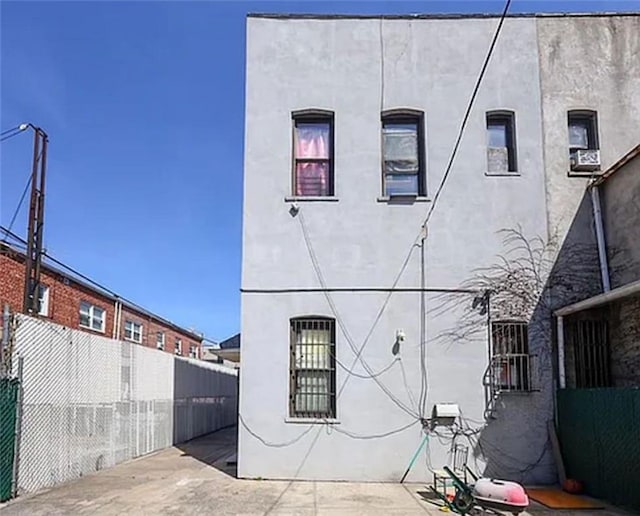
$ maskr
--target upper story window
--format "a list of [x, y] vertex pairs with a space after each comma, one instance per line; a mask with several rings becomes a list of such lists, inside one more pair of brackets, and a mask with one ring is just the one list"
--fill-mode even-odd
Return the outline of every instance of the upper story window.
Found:
[[334, 116], [332, 112], [315, 110], [293, 113], [294, 128], [293, 149], [294, 158], [293, 183], [293, 192], [295, 196], [307, 197], [312, 196], [334, 196], [334, 190]]
[[38, 305], [39, 309], [38, 314], [42, 316], [49, 317], [49, 294], [50, 290], [49, 287], [43, 284], [38, 284]]
[[383, 193], [387, 196], [426, 196], [425, 177], [425, 159], [423, 129], [423, 113], [418, 111], [400, 110], [392, 110], [382, 114]]
[[164, 350], [165, 346], [165, 333], [161, 331], [157, 331], [157, 349]]
[[198, 348], [196, 345], [192, 345], [190, 346], [189, 355], [192, 358], [198, 359]]
[[175, 346], [174, 353], [177, 355], [182, 355], [182, 342], [180, 338], [176, 338], [175, 341]]
[[486, 113], [487, 139], [487, 165], [489, 173], [512, 173], [517, 172], [517, 161], [515, 127], [515, 116], [513, 112], [503, 111], [494, 111]]
[[290, 348], [290, 417], [334, 418], [336, 414], [335, 331], [335, 320], [324, 317], [303, 317], [290, 320], [291, 335]]
[[569, 153], [570, 163], [570, 168], [574, 171], [588, 171], [599, 170], [600, 166], [597, 114], [595, 111], [582, 111], [568, 111], [568, 118]]
[[80, 306], [80, 326], [101, 332], [105, 332], [105, 310], [86, 301], [81, 301]]
[[124, 333], [125, 339], [139, 343], [143, 342], [142, 341], [142, 331], [143, 327], [142, 324], [130, 320], [126, 320], [124, 327]]

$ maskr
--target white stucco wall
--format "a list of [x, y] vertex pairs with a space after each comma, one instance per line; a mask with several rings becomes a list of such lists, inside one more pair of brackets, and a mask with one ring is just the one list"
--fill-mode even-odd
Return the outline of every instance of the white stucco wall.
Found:
[[564, 238], [574, 218], [589, 178], [571, 177], [569, 170], [567, 116], [569, 110], [597, 110], [600, 149], [603, 172], [640, 141], [640, 15], [623, 16], [576, 17], [545, 17], [537, 19], [538, 45], [540, 56], [540, 74], [542, 98], [544, 146], [547, 197], [549, 216], [549, 230]]
[[[330, 287], [390, 287], [430, 205], [429, 201], [397, 206], [376, 200], [381, 194], [380, 110], [406, 106], [425, 112], [427, 196], [431, 200], [444, 171], [466, 106], [498, 20], [494, 19], [390, 20], [370, 19], [270, 19], [250, 17], [247, 22], [247, 68], [243, 259], [242, 288], [253, 289], [319, 288], [302, 232], [300, 215], [291, 217], [285, 197], [291, 194], [291, 111], [310, 107], [335, 111], [335, 202], [298, 202], [323, 275]], [[499, 229], [520, 226], [526, 235], [547, 235], [536, 19], [512, 18], [505, 25], [471, 116], [453, 169], [430, 222], [427, 244], [427, 287], [457, 288], [479, 267], [490, 265], [503, 249]], [[323, 293], [242, 294], [242, 358], [240, 412], [247, 426], [265, 442], [283, 445], [310, 429], [308, 425], [288, 422], [289, 318], [301, 315], [333, 315]], [[292, 446], [267, 446], [241, 426], [239, 433], [239, 476], [245, 477], [396, 481], [401, 477], [422, 436], [419, 424], [393, 436], [377, 439], [357, 439], [316, 424]], [[549, 386], [542, 392], [507, 401], [499, 410], [502, 419], [486, 430], [488, 469], [507, 477], [545, 482], [553, 478], [553, 461], [546, 455], [534, 465], [547, 443], [544, 422], [552, 410]], [[487, 365], [486, 335], [475, 341], [435, 341], [437, 333], [456, 323], [456, 313], [430, 314], [427, 323], [428, 412], [435, 402], [458, 402], [466, 417], [481, 422], [484, 408], [482, 377]], [[419, 293], [397, 293], [391, 299], [362, 355], [375, 372], [390, 364], [396, 329], [403, 328], [408, 337], [400, 352], [410, 390], [416, 398], [420, 390], [419, 351]], [[413, 419], [393, 403], [374, 381], [351, 376], [337, 402], [338, 429], [360, 436], [380, 434], [409, 424]], [[513, 177], [487, 177], [485, 111], [508, 108], [516, 112], [518, 175]], [[356, 345], [362, 344], [384, 300], [385, 293], [333, 293], [336, 307]], [[450, 441], [440, 443], [433, 435], [427, 452], [422, 454], [409, 479], [430, 479], [428, 463], [440, 468], [446, 461]], [[398, 363], [379, 377], [389, 391], [407, 405], [412, 405]], [[398, 286], [419, 287], [419, 252], [417, 248]], [[344, 334], [337, 329], [337, 359], [351, 366], [354, 356]], [[338, 390], [349, 374], [338, 367]], [[429, 294], [428, 307], [435, 308], [438, 299]], [[507, 458], [487, 448], [498, 445]], [[482, 456], [477, 458], [478, 468], [486, 469]]]

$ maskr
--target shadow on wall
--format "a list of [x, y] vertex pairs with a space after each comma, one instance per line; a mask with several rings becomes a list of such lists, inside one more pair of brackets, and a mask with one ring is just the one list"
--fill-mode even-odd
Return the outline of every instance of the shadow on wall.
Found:
[[488, 476], [502, 475], [513, 480], [530, 484], [556, 483], [557, 472], [552, 452], [549, 427], [554, 420], [554, 393], [557, 386], [557, 350], [555, 344], [555, 321], [552, 312], [561, 307], [587, 298], [602, 292], [598, 253], [590, 194], [586, 190], [564, 239], [558, 230], [548, 241], [548, 255], [539, 257], [535, 281], [542, 281], [540, 288], [530, 287], [537, 292], [535, 306], [528, 321], [528, 340], [531, 359], [531, 392], [519, 393], [502, 393], [498, 395], [494, 418], [481, 432], [474, 453], [484, 455], [487, 465], [484, 474]]
[[[523, 353], [512, 349], [513, 343], [493, 344], [493, 356], [498, 359], [497, 381], [487, 397], [488, 407], [486, 423], [463, 420], [464, 427], [459, 433], [473, 451], [469, 459], [470, 466], [484, 476], [497, 477], [529, 484], [550, 484], [558, 481], [549, 432], [549, 425], [554, 419], [554, 398], [557, 364], [554, 335], [555, 331], [553, 311], [562, 306], [585, 299], [602, 291], [590, 195], [585, 192], [567, 233], [546, 239], [536, 236], [524, 235], [519, 228], [504, 230], [504, 250], [493, 265], [476, 271], [464, 286], [477, 291], [491, 291], [491, 323], [527, 323], [526, 358], [513, 358], [510, 354]], [[465, 338], [477, 331], [486, 332], [486, 321], [480, 321], [470, 308], [452, 334], [459, 333]], [[522, 368], [520, 360], [526, 360], [527, 366]]]
[[226, 463], [236, 452], [236, 437], [238, 381], [237, 372], [218, 365], [182, 358], [174, 357], [174, 398], [173, 421], [173, 443], [187, 455], [195, 458], [208, 465], [214, 466], [228, 474], [234, 471]]

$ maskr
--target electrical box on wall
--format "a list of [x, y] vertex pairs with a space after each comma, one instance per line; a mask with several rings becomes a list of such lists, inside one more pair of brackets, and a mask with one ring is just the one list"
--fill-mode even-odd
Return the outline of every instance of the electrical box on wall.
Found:
[[432, 422], [433, 426], [439, 425], [440, 426], [449, 426], [453, 425], [456, 419], [460, 414], [460, 412], [458, 404], [452, 403], [440, 403], [434, 405], [432, 412]]

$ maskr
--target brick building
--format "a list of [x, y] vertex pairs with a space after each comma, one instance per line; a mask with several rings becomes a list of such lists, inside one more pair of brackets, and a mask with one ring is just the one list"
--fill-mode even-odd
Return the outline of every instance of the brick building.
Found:
[[[113, 293], [90, 283], [47, 263], [43, 263], [39, 291], [39, 316], [61, 325], [121, 340], [129, 341], [175, 354], [197, 358], [201, 357], [203, 336], [180, 327], [127, 301], [123, 300]], [[25, 273], [25, 254], [6, 244], [0, 244], [0, 306], [7, 304], [13, 312], [22, 311]]]

